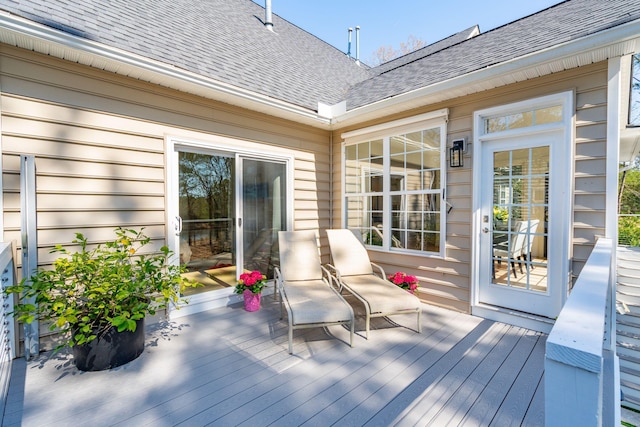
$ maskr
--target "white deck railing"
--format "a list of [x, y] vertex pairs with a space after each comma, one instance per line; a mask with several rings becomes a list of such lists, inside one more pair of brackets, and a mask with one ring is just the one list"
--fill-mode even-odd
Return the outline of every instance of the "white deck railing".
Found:
[[14, 265], [12, 244], [0, 242], [0, 409], [3, 415], [6, 404], [9, 384], [11, 376], [11, 370], [12, 360], [15, 356], [14, 327], [13, 320], [8, 313], [12, 310], [13, 299], [4, 295], [1, 291], [8, 286], [14, 285]]
[[619, 363], [615, 352], [614, 315], [612, 308], [612, 292], [615, 275], [613, 251], [614, 247], [611, 239], [601, 238], [597, 243], [578, 278], [568, 299], [547, 339], [545, 365], [545, 415], [547, 427], [574, 425], [587, 426], [620, 425]]

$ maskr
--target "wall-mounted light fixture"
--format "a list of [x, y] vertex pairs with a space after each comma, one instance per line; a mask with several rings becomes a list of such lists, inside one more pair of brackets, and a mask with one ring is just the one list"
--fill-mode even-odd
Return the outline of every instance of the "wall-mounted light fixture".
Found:
[[453, 141], [452, 142], [452, 146], [449, 151], [449, 166], [453, 168], [456, 167], [463, 167], [463, 153], [465, 149], [465, 139], [458, 139]]

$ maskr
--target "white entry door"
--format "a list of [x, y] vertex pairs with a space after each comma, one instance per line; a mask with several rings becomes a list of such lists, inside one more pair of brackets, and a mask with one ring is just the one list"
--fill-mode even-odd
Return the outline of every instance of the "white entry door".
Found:
[[479, 303], [507, 308], [552, 318], [558, 315], [563, 302], [563, 282], [566, 278], [563, 272], [563, 245], [560, 239], [564, 233], [558, 232], [563, 223], [561, 219], [566, 213], [561, 211], [567, 190], [557, 187], [566, 180], [556, 178], [563, 173], [560, 160], [562, 133], [550, 132], [484, 142], [482, 146], [482, 155], [480, 236]]

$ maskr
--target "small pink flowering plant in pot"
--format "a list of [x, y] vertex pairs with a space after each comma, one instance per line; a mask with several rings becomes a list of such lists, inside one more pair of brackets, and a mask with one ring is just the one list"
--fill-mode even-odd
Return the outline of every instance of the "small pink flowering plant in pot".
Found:
[[408, 275], [402, 272], [397, 272], [388, 276], [388, 280], [395, 284], [401, 288], [404, 289], [413, 294], [415, 294], [415, 292], [418, 287], [418, 281], [417, 277], [412, 275]]
[[254, 271], [250, 272], [241, 274], [238, 283], [235, 288], [235, 293], [239, 294], [243, 294], [244, 291], [247, 290], [254, 294], [258, 294], [261, 293], [266, 281], [266, 276], [259, 271]]

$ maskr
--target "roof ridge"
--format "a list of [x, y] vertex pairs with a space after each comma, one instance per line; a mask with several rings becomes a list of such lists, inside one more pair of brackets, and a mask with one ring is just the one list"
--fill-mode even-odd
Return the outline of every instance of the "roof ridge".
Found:
[[[378, 75], [386, 74], [392, 71], [428, 57], [458, 45], [485, 34], [480, 32], [474, 36], [470, 36], [458, 42], [444, 46], [440, 49], [435, 50], [424, 55], [416, 55], [416, 57], [407, 62], [402, 63], [381, 72]], [[479, 25], [475, 25], [464, 30], [460, 31], [442, 39], [421, 48], [415, 51], [406, 54], [382, 64], [372, 69], [374, 72], [379, 67], [394, 61], [399, 60], [427, 48], [454, 37], [477, 27], [479, 32]]]
[[[452, 38], [462, 33], [470, 31], [476, 28], [479, 30], [479, 26], [480, 25], [476, 24], [472, 26], [465, 29], [452, 34], [446, 37], [419, 48], [413, 51], [404, 54], [398, 57], [391, 59], [376, 66], [371, 69], [375, 71], [375, 69], [391, 63], [392, 62], [397, 61], [408, 56], [416, 53], [433, 46], [437, 44]], [[428, 54], [423, 56], [425, 57], [429, 55]], [[438, 50], [439, 51], [445, 48]]]
[[[441, 49], [436, 50], [423, 56], [419, 56], [409, 61], [381, 72], [377, 75], [382, 75], [420, 60], [459, 45], [468, 41], [491, 33], [504, 27], [509, 26], [517, 22], [559, 6], [564, 3], [568, 3], [574, 0], [564, 0], [540, 10], [493, 28], [485, 32], [480, 32], [476, 35], [465, 39], [453, 44], [445, 46]], [[453, 37], [471, 29], [480, 26], [476, 25], [463, 30], [421, 48], [413, 52], [411, 52], [387, 62], [379, 65], [378, 67], [400, 59], [407, 56]]]

